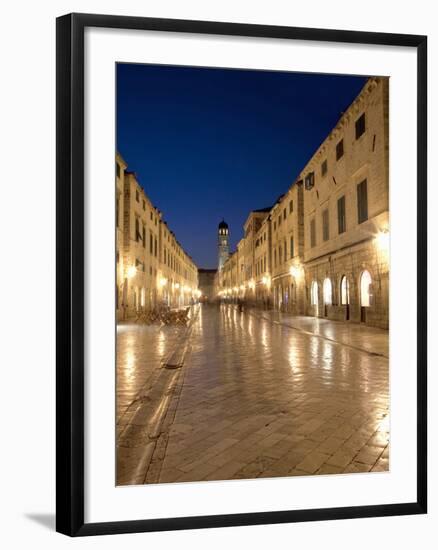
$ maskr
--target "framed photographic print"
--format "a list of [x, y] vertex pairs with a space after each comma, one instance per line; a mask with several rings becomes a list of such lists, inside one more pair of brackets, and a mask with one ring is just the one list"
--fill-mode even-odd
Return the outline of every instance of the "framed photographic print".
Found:
[[74, 536], [426, 513], [427, 498], [426, 405], [426, 37], [422, 36], [70, 13], [57, 19], [57, 531]]

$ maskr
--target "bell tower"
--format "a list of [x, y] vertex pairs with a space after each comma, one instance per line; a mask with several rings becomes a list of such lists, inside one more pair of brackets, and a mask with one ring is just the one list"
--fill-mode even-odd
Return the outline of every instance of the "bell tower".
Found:
[[218, 226], [218, 266], [219, 270], [221, 270], [229, 256], [229, 229], [227, 223], [222, 219]]

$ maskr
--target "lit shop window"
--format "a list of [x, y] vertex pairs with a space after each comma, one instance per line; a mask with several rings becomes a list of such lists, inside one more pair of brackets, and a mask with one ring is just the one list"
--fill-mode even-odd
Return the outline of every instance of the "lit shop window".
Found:
[[323, 288], [323, 292], [324, 304], [329, 305], [333, 304], [332, 303], [332, 286], [331, 282], [329, 278], [324, 279]]
[[369, 307], [371, 304], [371, 290], [372, 280], [371, 276], [369, 272], [365, 270], [362, 274], [360, 282], [361, 302], [361, 307]]

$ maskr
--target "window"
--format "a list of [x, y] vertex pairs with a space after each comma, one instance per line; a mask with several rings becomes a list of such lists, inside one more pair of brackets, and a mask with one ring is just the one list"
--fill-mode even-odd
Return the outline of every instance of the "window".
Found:
[[326, 159], [322, 162], [321, 167], [321, 175], [324, 176], [327, 174], [327, 159]]
[[154, 253], [155, 257], [157, 257], [158, 247], [157, 239], [155, 236], [154, 247]]
[[360, 285], [360, 305], [363, 307], [370, 307], [372, 302], [372, 279], [370, 273], [366, 270], [361, 274]]
[[264, 256], [263, 261], [263, 271], [266, 272], [266, 256]]
[[146, 229], [144, 225], [143, 224], [142, 231], [142, 235], [143, 247], [146, 248]]
[[150, 233], [150, 253], [152, 256], [153, 252], [153, 236], [151, 232]]
[[287, 243], [285, 238], [284, 243], [284, 261], [288, 260], [287, 259]]
[[140, 190], [136, 189], [136, 202], [139, 202], [139, 191]]
[[287, 216], [286, 209], [287, 208], [284, 208], [283, 213], [283, 219], [286, 219], [286, 214]]
[[314, 306], [318, 306], [318, 285], [316, 281], [313, 281], [311, 287], [311, 305]]
[[342, 139], [337, 143], [336, 148], [336, 160], [338, 160], [343, 157], [344, 153], [344, 146], [343, 139]]
[[293, 258], [294, 256], [294, 239], [292, 235], [290, 238], [290, 258]]
[[274, 267], [276, 267], [277, 262], [277, 258], [276, 249], [274, 249]]
[[274, 220], [274, 231], [276, 231], [276, 223]]
[[368, 219], [368, 215], [367, 192], [367, 180], [363, 180], [362, 182], [357, 185], [357, 198], [358, 220], [358, 224], [362, 223]]
[[356, 140], [365, 133], [366, 128], [365, 119], [365, 113], [364, 113], [356, 120], [355, 125]]
[[310, 223], [310, 245], [312, 249], [316, 244], [316, 238], [315, 223], [315, 219], [312, 219]]
[[281, 214], [278, 218], [278, 228], [281, 224], [281, 220], [282, 222]]
[[329, 210], [325, 209], [322, 214], [323, 235], [323, 240], [325, 241], [329, 240]]
[[347, 277], [344, 275], [341, 280], [341, 305], [347, 305], [350, 303], [349, 294], [349, 285]]
[[144, 211], [146, 208], [146, 204], [144, 199], [142, 202], [142, 207]]
[[119, 213], [120, 203], [119, 194], [116, 199], [116, 226], [118, 229], [119, 225]]
[[332, 287], [331, 282], [329, 278], [326, 278], [323, 283], [323, 294], [324, 304], [327, 305], [331, 305], [332, 303]]
[[289, 213], [292, 213], [293, 211], [293, 200], [290, 200], [289, 205]]
[[345, 196], [343, 196], [338, 199], [337, 203], [338, 219], [338, 233], [340, 234], [346, 231], [346, 223], [345, 202]]
[[314, 172], [310, 172], [306, 175], [305, 180], [305, 189], [308, 190], [312, 189], [314, 185]]
[[152, 222], [153, 218], [153, 213], [151, 210], [150, 215], [150, 219]]
[[116, 162], [116, 174], [119, 179], [121, 174], [120, 168], [120, 165]]
[[135, 267], [140, 270], [144, 272], [145, 270], [145, 264], [138, 259], [136, 259], [135, 263]]
[[141, 241], [141, 237], [139, 229], [139, 221], [137, 217], [135, 220], [135, 239], [137, 243], [140, 239]]

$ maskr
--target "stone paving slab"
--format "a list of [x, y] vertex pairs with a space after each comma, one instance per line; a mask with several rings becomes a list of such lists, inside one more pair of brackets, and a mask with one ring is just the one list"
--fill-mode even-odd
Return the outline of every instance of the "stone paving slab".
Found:
[[389, 344], [388, 331], [376, 327], [372, 327], [362, 324], [338, 321], [334, 321], [326, 319], [307, 316], [299, 316], [271, 310], [267, 311], [256, 309], [249, 310], [253, 314], [294, 329], [310, 333], [337, 342], [373, 353], [389, 357]]
[[[354, 347], [296, 331], [226, 306], [220, 308], [204, 306], [193, 328], [192, 351], [187, 363], [185, 377], [159, 481], [168, 482], [238, 479], [303, 475], [324, 475], [372, 471], [387, 471], [389, 467], [388, 386], [388, 361], [386, 357], [369, 353], [379, 338], [379, 351], [384, 351], [384, 331], [374, 329], [355, 338]], [[341, 335], [341, 343], [348, 331], [337, 326], [331, 336]]]
[[[296, 320], [306, 331], [296, 330], [246, 312], [240, 313], [232, 306], [211, 307], [207, 305], [202, 307], [192, 329], [191, 350], [187, 357], [177, 399], [168, 407], [171, 411], [159, 445], [160, 453], [152, 458], [153, 471], [145, 480], [149, 483], [161, 483], [307, 475], [328, 475], [361, 472], [380, 472], [389, 470], [389, 375], [388, 359], [384, 356], [386, 332], [378, 329], [361, 332], [336, 322], [315, 323], [311, 320]], [[124, 358], [118, 368], [118, 393], [120, 413], [138, 388], [144, 383], [178, 339], [178, 334], [169, 332], [162, 336], [158, 332], [133, 330], [124, 327], [119, 352]], [[310, 329], [324, 332], [323, 336], [312, 333]], [[379, 349], [379, 354], [370, 353], [370, 349]], [[330, 323], [337, 326], [330, 331]]]

